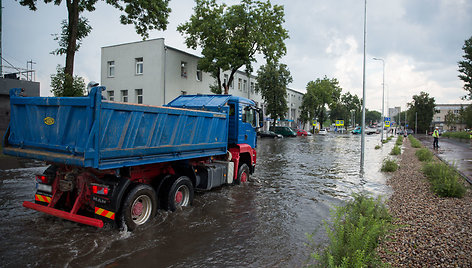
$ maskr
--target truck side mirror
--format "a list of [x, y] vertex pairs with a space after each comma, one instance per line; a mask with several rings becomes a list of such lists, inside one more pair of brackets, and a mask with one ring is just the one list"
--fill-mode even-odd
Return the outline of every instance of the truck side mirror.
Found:
[[258, 118], [259, 116], [258, 124], [259, 128], [262, 128], [264, 123], [263, 120], [263, 111], [262, 109], [258, 109]]

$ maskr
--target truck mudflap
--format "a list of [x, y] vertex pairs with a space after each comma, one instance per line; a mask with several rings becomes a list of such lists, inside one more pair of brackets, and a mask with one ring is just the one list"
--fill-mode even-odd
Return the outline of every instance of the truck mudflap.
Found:
[[28, 201], [24, 201], [23, 204], [24, 207], [32, 209], [54, 216], [75, 222], [96, 227], [98, 228], [102, 228], [104, 224], [102, 220], [97, 219], [84, 216], [68, 212], [53, 208], [33, 203]]

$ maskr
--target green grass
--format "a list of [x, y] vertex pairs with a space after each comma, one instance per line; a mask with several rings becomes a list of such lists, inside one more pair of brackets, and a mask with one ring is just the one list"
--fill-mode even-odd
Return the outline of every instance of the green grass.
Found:
[[383, 145], [384, 144], [388, 142], [388, 139], [383, 139], [385, 140], [382, 140]]
[[424, 165], [422, 170], [425, 175], [429, 178], [433, 192], [442, 197], [456, 197], [460, 198], [465, 194], [466, 190], [465, 186], [460, 182], [461, 179], [459, 174], [455, 170], [455, 169], [443, 163], [429, 162]]
[[399, 155], [401, 154], [401, 150], [399, 146], [395, 145], [392, 149], [392, 152], [391, 150], [390, 155]]
[[433, 157], [433, 154], [429, 149], [425, 148], [420, 148], [422, 149], [418, 149], [415, 154], [419, 160], [424, 162], [429, 161], [431, 161]]
[[376, 145], [375, 148], [376, 150], [381, 148], [381, 146], [380, 145]]
[[383, 162], [381, 169], [382, 172], [393, 172], [397, 170], [398, 169], [398, 165], [396, 161], [394, 160], [389, 159], [385, 159]]
[[393, 139], [393, 136], [390, 136], [386, 138], [388, 139], [386, 140], [391, 141], [389, 140]]
[[310, 256], [313, 263], [312, 267], [378, 267], [385, 266], [380, 260], [375, 249], [378, 245], [381, 238], [394, 228], [391, 217], [386, 207], [379, 198], [375, 199], [364, 194], [355, 194], [354, 199], [350, 201], [343, 207], [337, 207], [332, 212], [331, 222], [324, 224], [329, 239], [327, 247], [319, 252], [316, 250], [318, 242], [314, 240], [313, 235], [307, 234], [309, 242], [308, 246], [312, 248], [313, 252]]
[[421, 142], [411, 135], [408, 136], [408, 137], [410, 141], [412, 147], [415, 148], [421, 148], [422, 146]]
[[403, 143], [403, 136], [401, 135], [399, 135], [396, 141], [396, 145], [401, 146]]
[[440, 135], [443, 137], [453, 138], [464, 139], [470, 139], [470, 133], [468, 132], [447, 132]]

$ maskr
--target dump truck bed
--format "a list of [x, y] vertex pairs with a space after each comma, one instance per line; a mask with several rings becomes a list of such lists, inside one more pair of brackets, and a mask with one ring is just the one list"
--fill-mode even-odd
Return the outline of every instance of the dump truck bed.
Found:
[[88, 97], [21, 97], [21, 89], [11, 89], [10, 94], [10, 103], [11, 107], [10, 124], [3, 141], [5, 154], [71, 165], [101, 169], [108, 169], [180, 160], [224, 154], [227, 152], [228, 136], [228, 108], [225, 104], [231, 96], [225, 95], [207, 95], [197, 96], [198, 105], [190, 109], [112, 102], [103, 100], [101, 93], [104, 87], [94, 87]]

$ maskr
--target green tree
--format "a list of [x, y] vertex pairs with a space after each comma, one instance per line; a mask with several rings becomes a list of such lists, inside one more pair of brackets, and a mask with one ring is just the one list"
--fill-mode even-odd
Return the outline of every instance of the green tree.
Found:
[[460, 79], [464, 81], [464, 89], [468, 92], [466, 96], [462, 97], [465, 99], [472, 100], [472, 37], [471, 37], [467, 40], [465, 40], [465, 43], [462, 49], [463, 49], [464, 53], [463, 58], [464, 60], [458, 62], [460, 75], [459, 76]]
[[[61, 34], [53, 34], [55, 42], [58, 41], [59, 47], [50, 53], [56, 55], [63, 55], [67, 53], [67, 49], [69, 37], [68, 24], [67, 20], [63, 20], [61, 23]], [[77, 36], [76, 51], [78, 51], [81, 45], [82, 40], [91, 32], [92, 28], [89, 24], [87, 19], [84, 17], [79, 17]]]
[[197, 0], [194, 9], [194, 13], [187, 22], [178, 26], [177, 30], [184, 36], [187, 47], [194, 49], [201, 47], [203, 57], [199, 60], [198, 68], [211, 74], [217, 81], [217, 87], [213, 91], [222, 89], [221, 72], [230, 71], [230, 76], [224, 87], [224, 93], [228, 95], [228, 88], [232, 81], [237, 70], [244, 66], [247, 72], [252, 73], [252, 63], [256, 61], [255, 54], [262, 53], [267, 61], [277, 62], [287, 52], [284, 40], [288, 38], [288, 32], [283, 28], [284, 18], [284, 7], [277, 5], [272, 6], [269, 1], [242, 0], [240, 4], [229, 6], [224, 4], [218, 5], [215, 0]]
[[[168, 7], [169, 0], [102, 0], [123, 12], [126, 14], [121, 15], [120, 20], [122, 24], [134, 24], [137, 33], [146, 38], [149, 36], [148, 31], [155, 29], [161, 29], [165, 30], [168, 22], [168, 14], [172, 11]], [[64, 72], [73, 78], [75, 52], [77, 51], [77, 42], [79, 35], [79, 18], [81, 13], [85, 11], [91, 12], [95, 10], [95, 5], [99, 0], [65, 0], [68, 14], [67, 25], [67, 46], [65, 50], [66, 60]], [[30, 10], [37, 11], [37, 0], [20, 0], [20, 4], [24, 6], [28, 6]], [[60, 0], [42, 0], [46, 3], [53, 3], [58, 6], [64, 1]], [[73, 82], [72, 80], [68, 82]]]
[[454, 114], [454, 112], [450, 110], [445, 116], [445, 122], [446, 124], [449, 128], [454, 125], [458, 123], [459, 119], [459, 115]]
[[[407, 113], [408, 121], [409, 126], [413, 129], [417, 128], [418, 133], [423, 133], [428, 130], [432, 122], [433, 117], [435, 112], [435, 101], [434, 97], [429, 97], [429, 94], [425, 92], [420, 92], [419, 96], [414, 94], [412, 103], [408, 103], [409, 108]], [[417, 115], [417, 126], [415, 125], [416, 119], [415, 121]]]
[[292, 82], [292, 78], [286, 64], [277, 64], [269, 61], [266, 65], [261, 66], [258, 71], [256, 92], [261, 92], [262, 97], [266, 104], [266, 110], [273, 120], [273, 124], [275, 127], [276, 120], [279, 118], [283, 119], [288, 109], [286, 98], [286, 89], [288, 84]]
[[472, 128], [472, 105], [468, 105], [465, 109], [461, 107], [460, 114], [460, 118], [462, 124], [463, 122], [466, 126], [466, 128]]
[[365, 118], [366, 124], [369, 125], [374, 123], [375, 122], [379, 122], [381, 119], [381, 113], [377, 111], [371, 111], [367, 109], [366, 108]]
[[64, 68], [59, 65], [56, 67], [57, 72], [55, 75], [51, 75], [51, 92], [57, 97], [71, 97], [84, 96], [86, 91], [85, 83], [83, 78], [76, 76], [72, 78], [70, 75], [64, 72]]
[[317, 118], [320, 123], [321, 128], [323, 123], [327, 117], [327, 106], [334, 109], [334, 105], [339, 101], [341, 90], [342, 90], [339, 86], [339, 82], [334, 78], [329, 80], [326, 76], [322, 79], [316, 79], [316, 81], [312, 81], [308, 82], [307, 87], [307, 93], [303, 96], [302, 103], [302, 118], [310, 120]]

